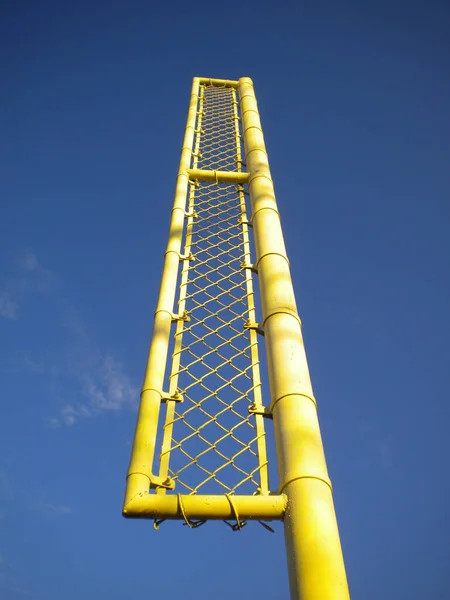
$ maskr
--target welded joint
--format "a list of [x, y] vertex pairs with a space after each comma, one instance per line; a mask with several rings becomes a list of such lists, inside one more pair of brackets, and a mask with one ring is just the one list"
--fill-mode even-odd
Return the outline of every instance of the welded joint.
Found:
[[[271, 184], [273, 189], [273, 181], [269, 170], [268, 167], [265, 171], [265, 172], [261, 170], [257, 170], [250, 174], [249, 179], [249, 185], [255, 180], [259, 178], [262, 178], [268, 180]], [[247, 157], [250, 152], [252, 152], [259, 149], [258, 148], [254, 148], [248, 152]], [[274, 192], [273, 191], [272, 194], [274, 198], [275, 196]]]
[[264, 336], [264, 331], [260, 324], [247, 320], [244, 324], [244, 329], [253, 330], [255, 330], [259, 335]]
[[306, 474], [304, 475], [297, 475], [299, 476], [289, 478], [288, 480], [281, 485], [279, 490], [277, 493], [281, 495], [285, 493], [284, 490], [291, 484], [297, 481], [304, 479], [310, 479], [322, 482], [323, 483], [328, 486], [332, 494], [333, 490], [331, 480], [327, 477], [325, 477], [313, 474]]
[[[249, 125], [243, 129], [243, 133], [245, 136], [245, 133], [251, 129], [256, 129], [260, 131], [263, 136], [263, 133], [261, 125], [258, 125], [254, 123]], [[250, 112], [252, 112], [259, 115], [258, 111], [251, 109], [247, 109], [241, 113], [243, 116]], [[266, 150], [261, 147], [261, 150], [265, 151]]]
[[249, 408], [248, 406], [248, 411], [250, 414], [259, 415], [271, 419], [273, 419], [273, 415], [271, 409], [262, 405], [257, 406], [254, 402]]
[[[267, 158], [268, 156], [266, 149], [258, 146], [259, 147], [250, 148], [252, 149], [246, 151], [246, 154], [247, 162], [249, 162], [248, 159], [249, 155], [253, 152], [257, 151], [262, 153], [266, 155]], [[246, 131], [247, 131], [253, 127], [248, 127], [244, 132], [244, 138], [245, 140], [245, 135]], [[274, 182], [271, 179], [272, 183]], [[269, 170], [268, 166], [267, 169], [268, 170]]]
[[273, 316], [282, 314], [283, 315], [287, 315], [295, 319], [300, 326], [301, 328], [302, 326], [302, 322], [296, 310], [293, 310], [288, 308], [280, 307], [282, 308], [277, 308], [272, 311], [268, 314], [265, 317], [262, 323], [262, 326], [266, 326], [265, 325], [269, 318], [273, 317]]
[[173, 395], [162, 393], [161, 396], [161, 402], [164, 403], [172, 401], [176, 402], [181, 403], [185, 400], [184, 399], [183, 395], [177, 389]]
[[274, 400], [271, 404], [270, 408], [273, 413], [274, 409], [274, 408], [278, 402], [282, 400], [284, 398], [290, 396], [298, 396], [303, 397], [311, 401], [317, 410], [317, 402], [314, 396], [309, 394], [296, 392], [290, 392], [282, 395]]
[[[286, 254], [287, 253], [273, 252], [275, 251], [271, 251], [263, 253], [259, 256], [256, 265], [259, 266], [259, 264], [265, 257], [270, 256], [277, 256], [281, 258], [289, 265], [290, 265], [288, 258]], [[262, 208], [258, 210], [265, 210]]]
[[253, 214], [252, 216], [252, 220], [255, 220], [258, 213], [265, 210], [269, 210], [275, 212], [275, 213], [278, 217], [279, 221], [280, 219], [280, 214], [277, 208], [272, 206], [262, 206], [262, 207], [257, 209]]
[[[248, 263], [245, 261], [244, 260], [241, 264], [241, 269], [245, 270], [248, 269], [252, 271], [253, 273], [258, 274], [258, 270], [255, 264]], [[248, 224], [247, 222], [246, 224]]]

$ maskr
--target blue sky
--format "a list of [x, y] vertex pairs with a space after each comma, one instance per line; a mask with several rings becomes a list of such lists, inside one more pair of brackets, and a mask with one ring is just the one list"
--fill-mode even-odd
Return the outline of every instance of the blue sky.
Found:
[[255, 523], [236, 534], [219, 522], [191, 532], [178, 523], [166, 523], [155, 533], [150, 522], [125, 521], [120, 515], [124, 483], [159, 280], [192, 77], [254, 78], [305, 336], [337, 511], [352, 597], [368, 600], [440, 600], [448, 597], [450, 536], [447, 428], [450, 415], [448, 354], [450, 157], [449, 9], [445, 2], [265, 2], [192, 4], [176, 1], [162, 5], [142, 1], [78, 2], [4, 2], [1, 15], [0, 178], [0, 320], [2, 393], [0, 407], [0, 595], [3, 600], [116, 599], [164, 593], [166, 598], [288, 598], [282, 528], [271, 534]]

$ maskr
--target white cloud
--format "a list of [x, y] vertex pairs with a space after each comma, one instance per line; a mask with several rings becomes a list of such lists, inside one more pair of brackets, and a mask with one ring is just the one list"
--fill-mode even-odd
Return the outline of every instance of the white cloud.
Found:
[[7, 292], [0, 292], [0, 316], [10, 320], [14, 320], [17, 316], [17, 311], [18, 307], [16, 303], [12, 300], [10, 294]]
[[73, 513], [73, 510], [71, 506], [60, 504], [56, 504], [48, 502], [40, 502], [29, 505], [28, 508], [29, 510], [38, 512], [49, 515], [67, 515]]
[[136, 390], [131, 384], [127, 376], [123, 373], [122, 366], [111, 356], [107, 355], [103, 360], [98, 376], [97, 381], [89, 377], [87, 379], [85, 392], [90, 400], [91, 404], [95, 409], [109, 411], [117, 411], [124, 407], [133, 403], [136, 399]]
[[[134, 406], [138, 397], [137, 389], [131, 382], [125, 373], [122, 366], [111, 354], [100, 351], [92, 340], [78, 310], [66, 299], [61, 289], [61, 281], [53, 272], [42, 265], [34, 252], [27, 250], [19, 256], [18, 264], [21, 273], [15, 279], [15, 283], [7, 288], [16, 292], [13, 296], [20, 299], [31, 293], [44, 292], [56, 301], [57, 313], [56, 319], [66, 332], [66, 339], [57, 358], [33, 357], [25, 356], [23, 365], [28, 371], [41, 376], [49, 376], [56, 382], [64, 374], [76, 383], [71, 389], [79, 388], [80, 402], [66, 402], [59, 411], [59, 415], [53, 415], [47, 419], [48, 426], [56, 429], [62, 425], [73, 426], [79, 419], [95, 416], [105, 412], [116, 412], [126, 407]], [[17, 305], [7, 291], [0, 294], [0, 315], [13, 319], [17, 314]]]
[[25, 251], [19, 258], [18, 262], [22, 275], [18, 277], [15, 286], [21, 290], [22, 294], [27, 294], [37, 291], [43, 293], [54, 292], [57, 282], [57, 278], [54, 272], [44, 267], [38, 260], [35, 254], [31, 251]]
[[22, 269], [26, 271], [34, 271], [41, 268], [34, 253], [30, 251], [25, 251], [19, 259], [19, 263]]
[[46, 371], [46, 367], [43, 360], [34, 360], [25, 355], [23, 362], [23, 367], [28, 371], [35, 374], [42, 375]]
[[79, 419], [96, 416], [106, 412], [116, 412], [128, 407], [134, 407], [138, 397], [138, 392], [136, 387], [132, 385], [128, 377], [123, 371], [121, 364], [110, 355], [106, 355], [101, 362], [99, 367], [95, 373], [91, 372], [79, 376], [83, 393], [86, 399], [86, 403], [67, 404], [62, 407], [59, 417], [48, 419], [49, 426], [56, 428], [63, 424], [70, 426], [74, 425]]
[[17, 318], [19, 307], [30, 293], [40, 292], [41, 293], [47, 293], [53, 291], [56, 279], [53, 272], [43, 267], [38, 261], [36, 256], [33, 252], [25, 251], [16, 262], [16, 271], [13, 277], [6, 281], [0, 294], [0, 316], [12, 320]]
[[59, 514], [63, 515], [66, 514], [70, 514], [74, 511], [73, 510], [72, 508], [66, 505], [57, 505], [50, 503], [46, 503], [42, 505], [42, 510], [45, 511], [55, 514]]

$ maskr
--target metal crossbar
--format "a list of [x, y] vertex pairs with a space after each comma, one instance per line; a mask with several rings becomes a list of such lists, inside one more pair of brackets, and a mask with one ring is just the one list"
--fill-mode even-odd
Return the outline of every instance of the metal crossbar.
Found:
[[[263, 416], [262, 409], [257, 339], [257, 331], [248, 326], [255, 321], [249, 239], [245, 189], [242, 184], [190, 180], [186, 231], [178, 303], [178, 314], [184, 316], [177, 321], [170, 375], [169, 398], [167, 402], [159, 474], [160, 480], [173, 479], [178, 492], [191, 494], [204, 493], [248, 493], [268, 494], [268, 477]], [[196, 135], [192, 169], [241, 172], [242, 166], [238, 106], [235, 89], [204, 84], [200, 88]], [[163, 494], [167, 491], [162, 486], [157, 492]]]

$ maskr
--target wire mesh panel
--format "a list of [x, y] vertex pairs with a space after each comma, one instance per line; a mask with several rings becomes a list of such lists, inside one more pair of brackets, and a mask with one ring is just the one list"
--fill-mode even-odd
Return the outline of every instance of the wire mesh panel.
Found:
[[[245, 185], [192, 179], [189, 188], [187, 219], [177, 311], [180, 316], [176, 326], [162, 443], [159, 475], [163, 480], [169, 477], [175, 482], [175, 492], [185, 494], [268, 494], [268, 479], [256, 329]], [[191, 168], [240, 172], [242, 168], [238, 105], [234, 88], [200, 85], [195, 145]], [[165, 494], [165, 488], [159, 488], [156, 493]]]
[[238, 170], [236, 151], [237, 150], [236, 123], [238, 117], [235, 91], [231, 88], [206, 85], [201, 87], [201, 95], [202, 113], [200, 117], [201, 124], [200, 153], [197, 168], [230, 171]]

